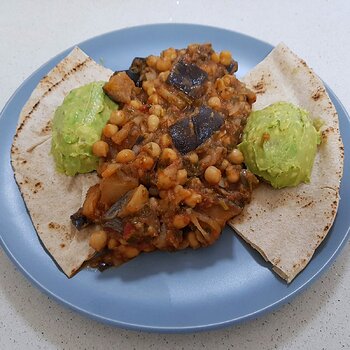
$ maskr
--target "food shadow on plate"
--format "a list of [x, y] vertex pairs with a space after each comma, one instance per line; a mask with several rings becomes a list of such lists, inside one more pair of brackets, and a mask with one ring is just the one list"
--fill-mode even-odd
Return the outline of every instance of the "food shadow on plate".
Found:
[[259, 265], [269, 269], [272, 270], [271, 267], [272, 265], [263, 258], [261, 254], [248, 243], [241, 237], [232, 229], [233, 233], [233, 234], [237, 239], [240, 244], [248, 253], [253, 259]]
[[118, 267], [112, 267], [100, 273], [96, 270], [92, 270], [98, 274], [97, 278], [101, 280], [110, 278], [112, 279], [119, 278], [124, 281], [137, 280], [149, 277], [150, 276], [164, 273], [170, 275], [176, 273], [183, 273], [188, 271], [209, 269], [216, 264], [221, 264], [224, 260], [235, 261], [235, 256], [234, 251], [236, 242], [232, 230], [226, 229], [218, 240], [211, 246], [194, 250], [190, 248], [175, 252], [169, 252], [157, 251], [149, 253], [144, 253], [130, 261]]

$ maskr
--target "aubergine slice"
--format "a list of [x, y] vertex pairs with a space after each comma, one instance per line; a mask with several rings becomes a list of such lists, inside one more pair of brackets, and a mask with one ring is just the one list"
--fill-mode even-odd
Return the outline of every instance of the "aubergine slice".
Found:
[[142, 73], [146, 66], [147, 66], [146, 62], [146, 58], [139, 57], [135, 57], [132, 62], [129, 68], [130, 69], [117, 71], [112, 75], [115, 75], [122, 72], [125, 72], [128, 76], [134, 83], [136, 87], [141, 87], [142, 85]]
[[79, 230], [80, 230], [88, 226], [91, 222], [86, 216], [82, 214], [82, 209], [81, 207], [78, 211], [70, 216], [71, 221], [74, 226]]
[[104, 215], [102, 218], [102, 227], [104, 228], [108, 228], [118, 232], [122, 232], [123, 230], [123, 226], [122, 219], [118, 217], [118, 215], [129, 200], [130, 199], [133, 192], [133, 190], [130, 190], [116, 201], [109, 209]]
[[174, 144], [177, 150], [183, 155], [197, 148], [198, 144], [197, 136], [195, 133], [194, 127], [192, 122], [191, 117], [185, 117], [169, 127], [169, 132], [172, 138]]
[[232, 61], [228, 67], [226, 68], [229, 74], [234, 74], [238, 69], [238, 63], [236, 61], [232, 60]]
[[187, 63], [183, 61], [180, 61], [175, 64], [170, 73], [167, 80], [167, 83], [177, 88], [189, 96], [196, 99], [200, 97], [204, 91], [203, 86], [204, 82], [208, 79], [208, 75], [205, 71], [200, 68], [195, 64], [191, 63]]
[[132, 79], [137, 87], [142, 87], [142, 73], [146, 67], [147, 66], [146, 62], [146, 58], [139, 57], [135, 57], [132, 62], [130, 67], [129, 68], [126, 72], [128, 76]]
[[224, 123], [224, 117], [219, 113], [213, 110], [206, 106], [201, 106], [198, 114], [192, 117], [192, 121], [194, 126], [194, 129], [197, 136], [198, 142], [198, 146], [204, 142], [213, 135], [213, 133], [220, 129], [220, 128]]
[[183, 155], [194, 150], [214, 134], [224, 123], [224, 117], [219, 113], [206, 106], [201, 106], [198, 113], [193, 116], [186, 117], [178, 121], [169, 127], [169, 132], [172, 138], [174, 144], [178, 151]]

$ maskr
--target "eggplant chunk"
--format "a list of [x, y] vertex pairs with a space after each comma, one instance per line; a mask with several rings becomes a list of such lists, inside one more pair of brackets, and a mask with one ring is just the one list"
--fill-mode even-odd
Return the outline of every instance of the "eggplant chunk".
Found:
[[227, 70], [229, 74], [234, 74], [238, 69], [238, 63], [236, 61], [232, 60], [231, 64], [227, 67]]
[[130, 191], [129, 191], [117, 200], [109, 209], [104, 215], [102, 218], [103, 221], [107, 222], [116, 218], [122, 209], [125, 204], [129, 201], [133, 192], [132, 190]]
[[222, 115], [206, 106], [202, 106], [200, 109], [198, 114], [192, 117], [195, 132], [197, 136], [198, 142], [198, 146], [204, 142], [213, 135], [213, 133], [220, 129], [220, 128], [224, 123], [224, 119]]
[[121, 211], [124, 205], [128, 202], [131, 197], [132, 191], [129, 191], [116, 201], [104, 215], [102, 218], [102, 227], [111, 229], [117, 232], [122, 232], [123, 230], [123, 226], [122, 219], [118, 217], [118, 215]]
[[186, 117], [176, 122], [176, 123], [169, 127], [169, 131], [175, 146], [179, 152], [183, 155], [195, 149], [213, 135], [224, 123], [224, 117], [220, 113], [216, 112], [208, 107], [202, 106], [197, 114], [191, 117]]
[[142, 87], [142, 73], [147, 65], [146, 63], [146, 59], [141, 57], [135, 57], [131, 65], [127, 71], [126, 72], [129, 77], [134, 81], [136, 87]]
[[132, 62], [129, 68], [130, 69], [125, 70], [115, 71], [113, 75], [113, 76], [123, 72], [127, 74], [127, 75], [134, 83], [136, 87], [142, 87], [142, 73], [146, 66], [146, 59], [141, 57], [135, 57]]
[[81, 207], [78, 211], [70, 216], [71, 221], [74, 226], [79, 230], [80, 230], [86, 227], [90, 224], [90, 222], [88, 218], [82, 214], [82, 209]]
[[203, 92], [203, 83], [207, 80], [208, 76], [206, 72], [201, 69], [196, 65], [192, 63], [187, 63], [180, 61], [176, 64], [175, 64], [170, 73], [167, 80], [167, 83], [177, 88], [189, 96], [193, 98], [199, 98]]
[[175, 146], [179, 152], [183, 155], [195, 149], [198, 145], [197, 136], [196, 136], [192, 121], [190, 117], [185, 117], [169, 127], [169, 132], [171, 136]]

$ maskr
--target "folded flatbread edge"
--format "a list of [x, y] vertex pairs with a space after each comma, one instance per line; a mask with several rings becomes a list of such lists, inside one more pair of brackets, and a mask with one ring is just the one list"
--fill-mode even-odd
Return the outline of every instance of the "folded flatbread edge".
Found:
[[309, 262], [317, 248], [324, 239], [331, 228], [337, 212], [339, 201], [339, 191], [343, 168], [344, 150], [339, 129], [339, 122], [336, 109], [329, 97], [323, 83], [308, 65], [288, 48], [285, 44], [281, 43], [260, 63], [247, 74], [243, 79], [247, 86], [257, 93], [257, 102], [252, 106], [255, 110], [263, 108], [273, 103], [281, 101], [290, 102], [309, 111], [311, 119], [319, 119], [323, 122], [322, 131], [322, 143], [319, 147], [314, 164], [310, 183], [288, 188], [277, 190], [262, 182], [253, 193], [251, 203], [246, 206], [242, 214], [232, 220], [230, 224], [238, 234], [262, 255], [266, 261], [270, 262], [274, 271], [289, 283], [302, 271]]
[[21, 112], [11, 151], [11, 164], [14, 170], [15, 178], [31, 218], [34, 227], [42, 243], [55, 261], [68, 277], [72, 276], [80, 267], [84, 261], [88, 259], [94, 254], [94, 250], [89, 247], [89, 236], [96, 227], [89, 227], [80, 231], [76, 230], [70, 221], [70, 215], [75, 212], [82, 204], [89, 187], [97, 182], [97, 173], [82, 174], [72, 177], [60, 174], [55, 169], [55, 165], [50, 153], [51, 143], [51, 121], [57, 107], [62, 103], [64, 98], [72, 89], [94, 81], [107, 80], [113, 72], [98, 64], [77, 47], [76, 47], [42, 79], [34, 90]]

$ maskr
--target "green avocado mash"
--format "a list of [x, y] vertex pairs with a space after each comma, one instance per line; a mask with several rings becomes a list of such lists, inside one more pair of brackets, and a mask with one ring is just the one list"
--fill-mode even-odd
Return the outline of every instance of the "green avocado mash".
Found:
[[243, 133], [243, 140], [238, 146], [244, 155], [246, 167], [255, 174], [261, 177], [270, 183], [274, 188], [281, 188], [291, 186], [296, 186], [302, 182], [309, 182], [314, 161], [317, 150], [317, 146], [321, 141], [320, 132], [318, 132], [309, 117], [308, 112], [289, 103], [283, 102], [278, 102], [267, 107], [261, 110], [252, 112], [249, 117]]
[[86, 173], [95, 170], [98, 164], [98, 158], [92, 154], [92, 145], [101, 138], [102, 130], [109, 118], [111, 113], [118, 106], [104, 94], [102, 88], [105, 82], [101, 81], [91, 83], [72, 90], [65, 98], [61, 106], [58, 107], [55, 113], [52, 124], [52, 135], [51, 152], [55, 161], [57, 171], [72, 176], [78, 173]]

